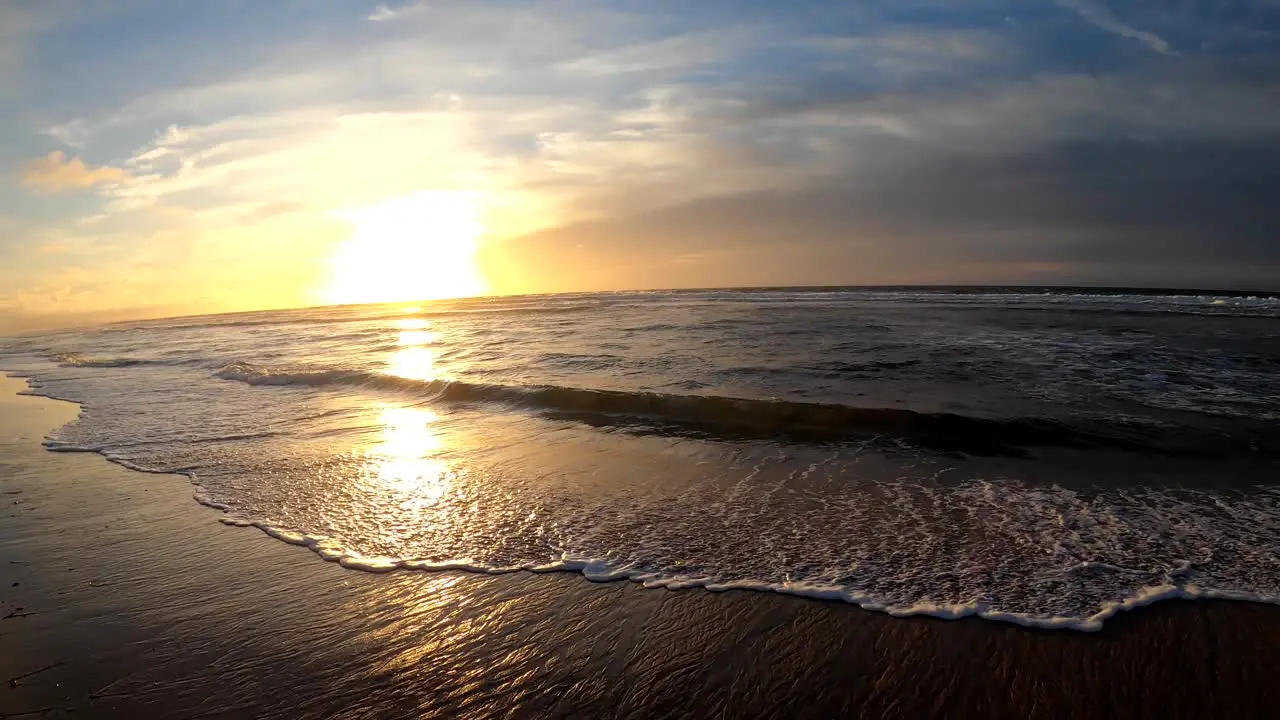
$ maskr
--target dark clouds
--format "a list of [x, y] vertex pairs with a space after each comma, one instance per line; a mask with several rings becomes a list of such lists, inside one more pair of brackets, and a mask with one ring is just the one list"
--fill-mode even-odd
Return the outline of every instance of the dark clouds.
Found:
[[[490, 268], [536, 291], [561, 262], [585, 289], [653, 286], [816, 283], [1045, 282], [1280, 289], [1280, 45], [1272, 7], [1206, 7], [1148, 12], [1133, 4], [1072, 3], [1064, 12], [1085, 8], [1074, 29], [1108, 50], [1092, 58], [1077, 57], [1068, 43], [1027, 44], [1044, 34], [1011, 17], [1006, 30], [907, 25], [864, 36], [828, 35], [807, 42], [831, 62], [791, 63], [754, 76], [682, 93], [684, 129], [711, 137], [721, 150], [707, 161], [720, 175], [773, 173], [773, 181], [638, 213], [622, 188], [604, 208], [609, 219], [548, 231], [504, 244], [505, 267], [491, 257]], [[1264, 23], [1246, 29], [1241, 17]]]
[[615, 219], [566, 227], [504, 244], [507, 271], [527, 289], [538, 289], [540, 278], [559, 277], [568, 262], [585, 289], [613, 286], [782, 283], [1039, 282], [1175, 285], [1280, 288], [1280, 146], [1270, 143], [1099, 141], [1070, 141], [1018, 154], [994, 156], [923, 154], [903, 147], [902, 162], [875, 176], [854, 172], [791, 192], [756, 192], [702, 200], [631, 217], [620, 211]]

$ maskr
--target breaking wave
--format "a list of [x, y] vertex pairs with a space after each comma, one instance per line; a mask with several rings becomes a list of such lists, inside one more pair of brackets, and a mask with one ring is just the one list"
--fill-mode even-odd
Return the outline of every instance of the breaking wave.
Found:
[[121, 368], [139, 365], [166, 364], [162, 361], [138, 358], [121, 357], [111, 358], [102, 358], [87, 356], [77, 353], [66, 353], [56, 355], [54, 359], [63, 367], [110, 368]]
[[1271, 424], [1261, 423], [1250, 432], [1235, 427], [1230, 435], [1207, 428], [1167, 427], [1125, 418], [1092, 423], [1033, 417], [1001, 418], [784, 400], [624, 391], [555, 386], [517, 386], [442, 380], [422, 381], [383, 373], [348, 369], [275, 369], [234, 362], [213, 372], [216, 377], [261, 386], [343, 386], [407, 392], [438, 402], [469, 403], [486, 402], [524, 408], [591, 425], [623, 428], [638, 432], [679, 431], [713, 439], [783, 439], [795, 441], [833, 441], [859, 436], [903, 439], [932, 449], [982, 455], [1021, 455], [1033, 447], [1099, 448], [1204, 457], [1254, 455], [1280, 458], [1280, 439]]

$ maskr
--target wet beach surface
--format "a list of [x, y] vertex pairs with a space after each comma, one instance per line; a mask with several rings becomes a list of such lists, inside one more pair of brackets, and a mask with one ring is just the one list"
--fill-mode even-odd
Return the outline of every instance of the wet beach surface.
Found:
[[6, 378], [0, 398], [0, 580], [0, 717], [239, 718], [374, 717], [925, 717], [1263, 717], [1280, 705], [1280, 690], [1272, 680], [1280, 664], [1280, 607], [1237, 602], [1170, 601], [1119, 615], [1097, 633], [1033, 630], [981, 620], [897, 619], [846, 605], [765, 593], [649, 590], [630, 582], [592, 583], [571, 573], [490, 575], [455, 572], [377, 574], [348, 570], [251, 529], [221, 526], [218, 512], [194, 504], [185, 478], [131, 472], [91, 454], [51, 454], [38, 444], [45, 433], [75, 417], [76, 406], [16, 394], [23, 382]]

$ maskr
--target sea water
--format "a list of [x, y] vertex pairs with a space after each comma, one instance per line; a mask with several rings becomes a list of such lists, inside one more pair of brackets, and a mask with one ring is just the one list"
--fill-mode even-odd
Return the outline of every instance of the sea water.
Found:
[[1277, 602], [1280, 592], [1280, 298], [1073, 289], [837, 288], [579, 294], [319, 308], [135, 322], [0, 340], [0, 368], [28, 377], [35, 393], [82, 403], [82, 416], [47, 439], [49, 450], [96, 452], [133, 470], [186, 476], [200, 502], [223, 511], [223, 523], [253, 526], [348, 566], [365, 570], [574, 571], [593, 581], [629, 579], [653, 588], [758, 589], [840, 600], [897, 615], [977, 616], [1038, 626], [1095, 630], [1114, 612], [1170, 597], [1215, 597]]

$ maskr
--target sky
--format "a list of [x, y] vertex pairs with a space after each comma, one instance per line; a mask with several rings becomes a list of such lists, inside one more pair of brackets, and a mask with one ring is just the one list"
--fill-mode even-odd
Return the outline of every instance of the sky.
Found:
[[0, 327], [0, 331], [138, 317], [466, 295], [689, 287], [864, 284], [1068, 284], [1280, 289], [1280, 0], [777, 0], [396, 0], [0, 0]]

